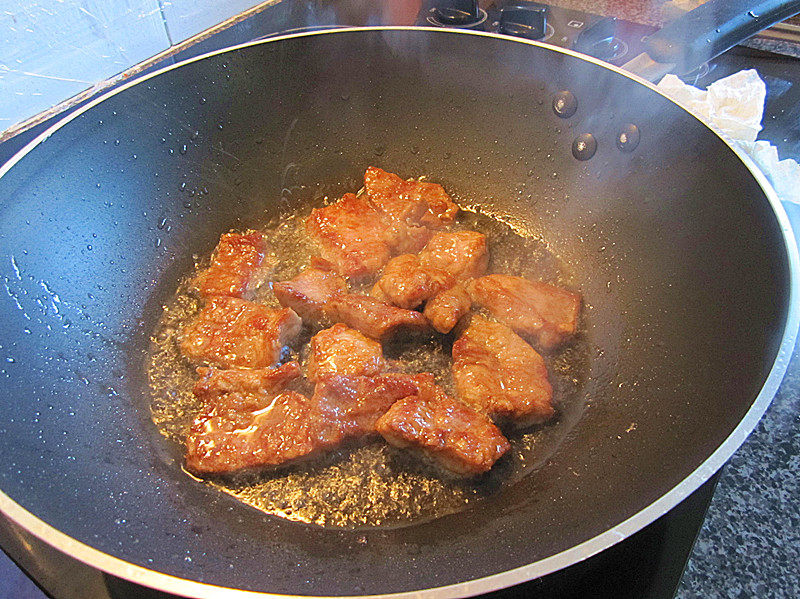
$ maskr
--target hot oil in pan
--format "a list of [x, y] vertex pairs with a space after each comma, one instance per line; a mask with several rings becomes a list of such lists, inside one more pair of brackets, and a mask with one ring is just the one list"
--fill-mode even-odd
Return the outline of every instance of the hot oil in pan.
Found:
[[[467, 481], [452, 478], [421, 463], [418, 459], [379, 440], [348, 446], [318, 459], [265, 474], [249, 474], [210, 480], [209, 484], [262, 511], [288, 519], [332, 527], [389, 527], [413, 524], [467, 508], [470, 503], [510, 485], [529, 474], [553, 454], [583, 412], [582, 389], [587, 370], [587, 343], [580, 333], [567, 348], [546, 357], [559, 417], [544, 426], [508, 435], [513, 449], [483, 477]], [[153, 398], [152, 418], [162, 435], [181, 446], [191, 422], [200, 405], [191, 393], [195, 374], [177, 350], [177, 336], [182, 326], [198, 312], [199, 302], [187, 292], [185, 283], [168, 303], [151, 346], [148, 371]], [[518, 235], [509, 226], [483, 213], [462, 212], [455, 227], [487, 233], [491, 257], [489, 271], [507, 273], [572, 287], [577, 286], [543, 241]], [[433, 372], [439, 384], [453, 394], [450, 351], [454, 335], [386, 344], [385, 354], [407, 372]], [[307, 264], [313, 248], [301, 230], [307, 211], [278, 218], [264, 227], [277, 256], [281, 259], [273, 278], [281, 281], [292, 277]], [[316, 331], [304, 326], [303, 334], [284, 358], [297, 358], [305, 367], [307, 342]], [[268, 285], [264, 285], [257, 300], [268, 305], [278, 305]]]

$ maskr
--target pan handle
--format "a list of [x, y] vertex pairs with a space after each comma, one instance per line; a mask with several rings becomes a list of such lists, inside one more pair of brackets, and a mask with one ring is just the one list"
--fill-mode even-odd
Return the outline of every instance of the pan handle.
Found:
[[622, 67], [651, 80], [656, 80], [668, 72], [686, 73], [770, 26], [800, 12], [800, 0], [710, 0], [672, 22], [645, 40], [645, 53], [628, 62]]

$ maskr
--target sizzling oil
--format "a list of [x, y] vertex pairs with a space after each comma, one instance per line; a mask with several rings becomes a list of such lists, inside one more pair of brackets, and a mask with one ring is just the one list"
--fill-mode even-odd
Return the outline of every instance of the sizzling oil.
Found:
[[[587, 344], [580, 334], [565, 350], [545, 357], [559, 414], [555, 421], [533, 429], [508, 435], [513, 449], [486, 475], [467, 481], [449, 477], [412, 456], [377, 439], [344, 447], [323, 457], [267, 473], [208, 479], [211, 485], [264, 512], [292, 520], [330, 527], [388, 527], [408, 525], [464, 509], [470, 503], [513, 484], [540, 466], [555, 451], [584, 410], [581, 392], [587, 368]], [[147, 371], [152, 393], [151, 416], [161, 434], [171, 442], [182, 446], [190, 425], [201, 406], [191, 393], [195, 373], [178, 351], [177, 337], [181, 327], [197, 313], [201, 304], [187, 291], [188, 276], [164, 308], [163, 315], [152, 340]], [[521, 235], [499, 220], [478, 212], [462, 211], [455, 228], [481, 231], [487, 235], [490, 251], [489, 272], [513, 274], [572, 287], [573, 281], [543, 241]], [[384, 354], [405, 372], [432, 372], [440, 385], [453, 393], [450, 352], [453, 334], [386, 344]], [[279, 261], [272, 279], [283, 280], [293, 277], [307, 264], [314, 248], [301, 226], [310, 208], [265, 222], [263, 228]], [[317, 330], [305, 326], [297, 342], [285, 352], [284, 360], [298, 359], [304, 367], [307, 359], [307, 342]], [[255, 301], [274, 306], [278, 305], [269, 285], [262, 286]], [[203, 268], [208, 259], [196, 261], [196, 268]]]

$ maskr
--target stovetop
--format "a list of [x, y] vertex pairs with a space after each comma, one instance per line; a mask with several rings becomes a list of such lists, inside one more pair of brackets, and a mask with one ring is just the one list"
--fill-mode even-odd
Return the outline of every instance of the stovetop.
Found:
[[[800, 584], [795, 566], [800, 561], [797, 525], [781, 531], [782, 522], [798, 522], [800, 506], [795, 492], [793, 502], [784, 497], [798, 486], [790, 464], [800, 456], [800, 421], [791, 415], [800, 412], [800, 354], [796, 354], [776, 399], [750, 440], [733, 456], [734, 467], [715, 476], [665, 516], [623, 542], [586, 561], [536, 581], [490, 594], [495, 598], [518, 597], [576, 598], [599, 597], [650, 599], [703, 596], [792, 596]], [[427, 0], [415, 11], [388, 10], [385, 4], [340, 0], [329, 2], [281, 2], [195, 43], [150, 68], [156, 68], [223, 47], [295, 28], [373, 24], [464, 25], [482, 30], [516, 34], [589, 53], [619, 66], [639, 52], [643, 36], [655, 30], [653, 26], [555, 6], [549, 7], [521, 2], [532, 14], [500, 13], [497, 3], [481, 3], [481, 11], [465, 20], [463, 15], [447, 15]], [[0, 519], [0, 546], [41, 585], [41, 589], [0, 553], [0, 598], [39, 599], [43, 597], [116, 599], [133, 597], [162, 598], [168, 596], [95, 571], [53, 550], [25, 532]], [[744, 68], [757, 68], [769, 89], [761, 138], [776, 144], [782, 157], [800, 158], [800, 60], [739, 46], [684, 77], [687, 82], [704, 87], [715, 80]], [[0, 164], [51, 123], [52, 119], [0, 145]], [[768, 463], [768, 471], [757, 466]]]
[[517, 36], [583, 52], [619, 66], [643, 51], [643, 37], [654, 32], [657, 28], [609, 16], [602, 16], [560, 7], [531, 2], [517, 2], [511, 7], [499, 8], [493, 4], [485, 8], [479, 8], [477, 14], [471, 15], [441, 8], [441, 2], [427, 0], [423, 5], [415, 24], [423, 26], [442, 27], [458, 27]]

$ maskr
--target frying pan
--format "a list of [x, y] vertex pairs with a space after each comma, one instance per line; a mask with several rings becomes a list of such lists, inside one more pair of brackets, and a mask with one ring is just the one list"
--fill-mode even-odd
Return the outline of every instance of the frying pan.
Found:
[[[61, 550], [108, 573], [169, 592], [200, 597], [249, 596], [246, 591], [298, 595], [360, 595], [410, 593], [444, 597], [485, 592], [546, 574], [588, 557], [635, 532], [677, 504], [718, 469], [750, 432], [777, 390], [797, 332], [798, 256], [785, 214], [765, 178], [694, 117], [630, 74], [569, 52], [489, 34], [410, 28], [371, 28], [296, 35], [239, 46], [178, 64], [111, 92], [43, 134], [0, 171], [0, 270], [5, 292], [0, 295], [2, 410], [0, 417], [0, 507], [6, 516]], [[150, 418], [145, 364], [150, 335], [179, 278], [193, 268], [193, 255], [208, 255], [222, 231], [263, 224], [281, 211], [357, 186], [369, 163], [410, 176], [425, 173], [463, 202], [473, 204], [546, 243], [561, 258], [585, 298], [586, 342], [591, 349], [581, 393], [582, 415], [527, 477], [446, 517], [395, 528], [327, 529], [267, 516], [185, 475], [179, 449], [160, 437]], [[577, 99], [577, 110], [567, 119], [553, 112], [553, 95], [566, 89]], [[597, 151], [588, 161], [573, 157], [573, 140], [587, 132], [596, 139]], [[615, 140], [634, 124], [640, 133], [638, 146], [621, 151]]]

